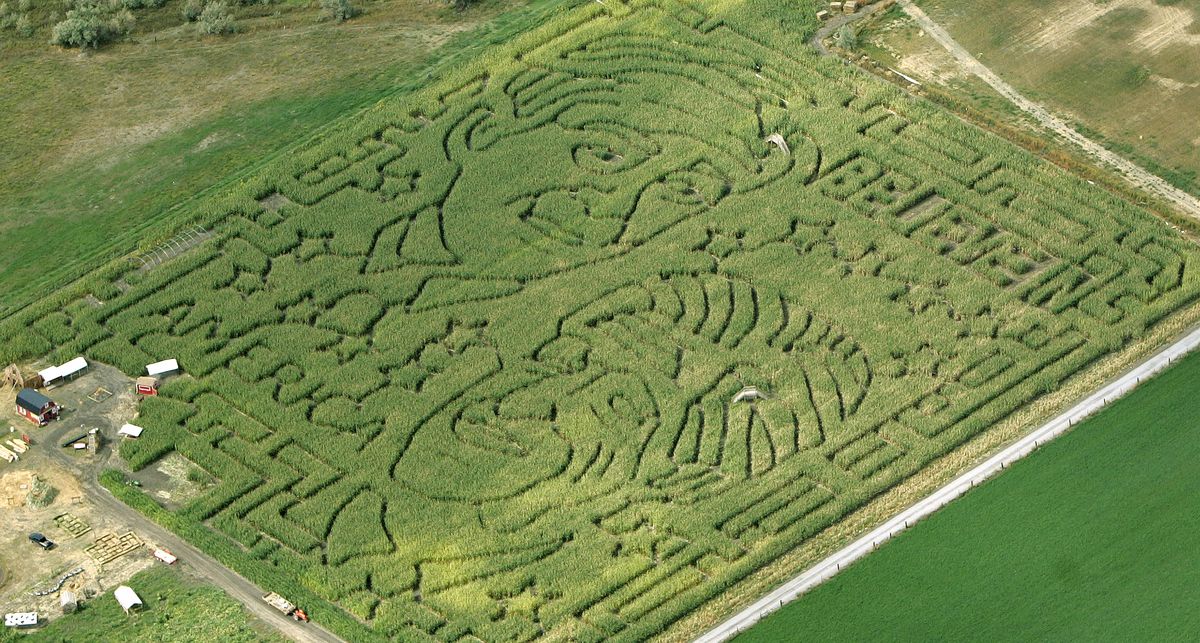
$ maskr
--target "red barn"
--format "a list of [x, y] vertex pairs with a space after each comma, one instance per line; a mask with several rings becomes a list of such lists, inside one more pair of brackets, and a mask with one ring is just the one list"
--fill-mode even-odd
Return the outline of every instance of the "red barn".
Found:
[[157, 395], [159, 381], [157, 378], [148, 376], [137, 377], [136, 384], [136, 390], [137, 394], [145, 396], [150, 395]]
[[24, 388], [17, 394], [15, 408], [17, 414], [22, 416], [39, 426], [44, 426], [51, 420], [57, 419], [61, 410], [60, 406], [44, 395], [30, 388]]

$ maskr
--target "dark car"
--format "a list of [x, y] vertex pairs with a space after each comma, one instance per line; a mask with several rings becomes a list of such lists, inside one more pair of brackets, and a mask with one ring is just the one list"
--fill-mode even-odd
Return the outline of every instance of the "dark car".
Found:
[[49, 550], [55, 547], [55, 543], [47, 538], [42, 534], [37, 532], [29, 533], [29, 539], [36, 544], [46, 550]]

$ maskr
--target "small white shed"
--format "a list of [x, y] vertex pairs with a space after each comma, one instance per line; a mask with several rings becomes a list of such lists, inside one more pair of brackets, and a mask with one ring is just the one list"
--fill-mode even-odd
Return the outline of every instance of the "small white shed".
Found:
[[142, 602], [140, 598], [132, 588], [122, 585], [117, 588], [114, 592], [114, 596], [127, 615], [132, 609], [142, 606]]
[[67, 590], [62, 590], [60, 593], [60, 605], [64, 614], [69, 614], [74, 612], [78, 607], [78, 599], [74, 592]]
[[173, 358], [146, 365], [147, 375], [152, 376], [169, 375], [178, 372], [179, 368], [177, 360]]

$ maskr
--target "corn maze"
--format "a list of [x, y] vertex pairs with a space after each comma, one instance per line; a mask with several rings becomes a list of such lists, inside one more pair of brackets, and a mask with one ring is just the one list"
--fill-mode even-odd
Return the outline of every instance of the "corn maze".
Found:
[[[414, 97], [388, 100], [321, 140], [271, 165], [242, 189], [210, 203], [212, 238], [151, 270], [115, 272], [89, 287], [100, 306], [77, 299], [30, 319], [26, 350], [79, 351], [136, 375], [150, 361], [176, 355], [187, 373], [142, 403], [143, 439], [123, 445], [122, 454], [138, 469], [175, 450], [220, 481], [176, 514], [357, 617], [366, 633], [404, 640], [637, 640], [653, 635], [741, 579], [1145, 331], [1198, 296], [1196, 249], [1142, 210], [1104, 194], [892, 88], [816, 58], [752, 6], [714, 9], [671, 0], [609, 1], [573, 8]], [[747, 386], [762, 392], [733, 402]]]

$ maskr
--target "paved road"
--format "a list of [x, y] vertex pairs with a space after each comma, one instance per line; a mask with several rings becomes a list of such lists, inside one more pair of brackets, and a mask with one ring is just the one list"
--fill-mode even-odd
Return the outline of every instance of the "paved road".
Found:
[[[180, 564], [184, 564], [243, 604], [251, 613], [273, 626], [289, 639], [302, 643], [335, 643], [343, 640], [315, 623], [298, 623], [280, 613], [263, 602], [261, 597], [265, 592], [215, 559], [192, 546], [182, 539], [151, 521], [139, 512], [120, 501], [99, 483], [92, 472], [80, 471], [73, 460], [54, 446], [55, 442], [47, 441], [47, 451], [69, 469], [75, 471], [89, 501], [109, 516], [125, 522], [143, 537], [169, 550], [180, 559]], [[286, 588], [273, 588], [286, 596]]]
[[897, 0], [902, 8], [922, 29], [939, 43], [967, 70], [980, 78], [1004, 97], [1031, 116], [1043, 126], [1071, 142], [1102, 163], [1112, 167], [1131, 184], [1174, 205], [1187, 215], [1200, 219], [1200, 200], [1170, 184], [1136, 164], [1112, 152], [1076, 131], [1041, 105], [1027, 98], [984, 65], [959, 44], [941, 27], [910, 0]]
[[1070, 409], [976, 466], [844, 548], [833, 554], [765, 596], [697, 639], [697, 643], [715, 643], [729, 639], [751, 626], [768, 614], [838, 573], [844, 567], [873, 551], [876, 547], [965, 493], [974, 486], [1037, 449], [1040, 445], [1070, 430], [1073, 425], [1130, 391], [1143, 381], [1164, 369], [1172, 362], [1200, 345], [1200, 329], [1196, 329], [1114, 381], [1103, 387]]

